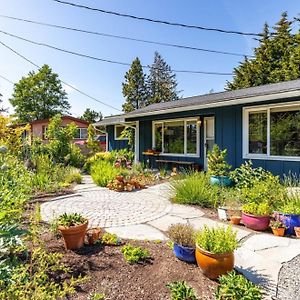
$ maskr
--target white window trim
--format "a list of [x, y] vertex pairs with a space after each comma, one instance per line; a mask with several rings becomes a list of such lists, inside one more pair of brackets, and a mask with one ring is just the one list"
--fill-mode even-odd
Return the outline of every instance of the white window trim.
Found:
[[79, 137], [75, 137], [74, 140], [84, 140], [82, 139], [86, 140], [87, 138], [86, 136], [85, 138], [83, 137], [82, 136], [81, 130], [83, 129], [87, 130], [87, 128], [85, 127], [79, 127], [77, 128], [79, 131]]
[[130, 140], [126, 137], [122, 138], [119, 137], [118, 139], [117, 134], [117, 128], [124, 127], [125, 130], [126, 126], [124, 125], [114, 125], [114, 139], [119, 141], [126, 140]]
[[[184, 122], [184, 153], [182, 154], [170, 153], [164, 153], [164, 133], [162, 136], [162, 151], [160, 154], [161, 156], [180, 157], [192, 157], [199, 158], [200, 156], [200, 126], [197, 121], [198, 121], [198, 118], [183, 118], [179, 119], [171, 119], [155, 121], [152, 121], [152, 148], [155, 148], [155, 125], [158, 124], [162, 124], [177, 121], [179, 122], [182, 121]], [[188, 121], [195, 121], [196, 123], [196, 152], [195, 154], [189, 153], [187, 153], [187, 137], [186, 139], [187, 133], [187, 125], [186, 127]]]
[[[243, 159], [252, 159], [273, 160], [296, 161], [300, 161], [300, 157], [286, 156], [280, 156], [270, 155], [270, 113], [271, 109], [277, 108], [284, 109], [288, 110], [289, 108], [300, 109], [300, 100], [295, 102], [290, 102], [279, 104], [273, 104], [260, 106], [244, 107], [243, 110], [243, 139], [242, 137], [243, 143]], [[255, 154], [249, 153], [249, 112], [257, 112], [259, 111], [265, 111], [267, 114], [267, 154]]]

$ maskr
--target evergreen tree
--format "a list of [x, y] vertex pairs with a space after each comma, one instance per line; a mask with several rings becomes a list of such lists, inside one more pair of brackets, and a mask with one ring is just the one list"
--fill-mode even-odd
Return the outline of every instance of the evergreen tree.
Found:
[[81, 115], [81, 119], [86, 121], [90, 123], [93, 123], [101, 121], [103, 118], [103, 116], [101, 112], [97, 112], [89, 108], [87, 108], [84, 112], [82, 116]]
[[19, 82], [15, 84], [13, 94], [10, 102], [14, 107], [16, 118], [17, 116], [19, 122], [30, 122], [36, 120], [50, 118], [60, 113], [67, 113], [70, 108], [70, 105], [67, 100], [67, 95], [62, 86], [57, 74], [52, 72], [51, 68], [47, 65], [45, 65], [36, 72], [30, 72], [27, 77], [23, 77]]
[[173, 73], [170, 66], [166, 63], [158, 52], [155, 52], [154, 63], [151, 65], [149, 75], [147, 81], [149, 92], [149, 98], [147, 102], [147, 105], [155, 103], [167, 102], [179, 99], [178, 92], [176, 88], [178, 84], [176, 78], [176, 74]]
[[122, 93], [126, 100], [122, 107], [124, 112], [130, 112], [141, 107], [145, 106], [147, 97], [148, 97], [147, 88], [145, 82], [145, 75], [143, 71], [141, 63], [138, 56], [132, 63], [130, 68], [125, 75], [125, 81], [122, 85]]
[[295, 35], [291, 33], [291, 26], [292, 22], [288, 20], [287, 12], [285, 12], [278, 23], [273, 27], [274, 33], [270, 34], [268, 25], [265, 24], [263, 33], [259, 41], [259, 46], [254, 49], [254, 58], [250, 59], [246, 58], [238, 67], [234, 69], [234, 77], [232, 82], [227, 82], [227, 90], [233, 90], [243, 88], [296, 79], [300, 77], [300, 70], [299, 66], [300, 58], [300, 34], [299, 32]]

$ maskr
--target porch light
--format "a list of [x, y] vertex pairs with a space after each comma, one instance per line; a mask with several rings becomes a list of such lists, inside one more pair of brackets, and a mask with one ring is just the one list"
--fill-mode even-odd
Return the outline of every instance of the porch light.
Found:
[[202, 121], [201, 121], [200, 117], [198, 117], [196, 122], [197, 124], [197, 125], [201, 126]]

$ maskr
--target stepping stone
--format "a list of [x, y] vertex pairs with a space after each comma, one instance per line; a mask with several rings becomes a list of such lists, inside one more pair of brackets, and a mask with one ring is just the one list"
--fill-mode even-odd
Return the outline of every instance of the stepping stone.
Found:
[[167, 237], [161, 232], [157, 229], [152, 227], [152, 226], [144, 224], [140, 224], [138, 225], [133, 225], [118, 227], [105, 228], [107, 232], [113, 233], [120, 237], [121, 238], [125, 239], [144, 240], [163, 240], [161, 241], [167, 240]]
[[171, 215], [187, 219], [192, 218], [198, 218], [203, 216], [205, 214], [199, 209], [197, 209], [193, 207], [182, 205], [177, 204], [173, 204], [172, 207], [171, 211], [168, 213]]
[[187, 224], [187, 221], [179, 217], [174, 216], [170, 215], [165, 215], [167, 216], [164, 216], [155, 220], [149, 222], [146, 224], [149, 224], [154, 227], [157, 228], [162, 231], [167, 231], [170, 225], [179, 223], [182, 224]]

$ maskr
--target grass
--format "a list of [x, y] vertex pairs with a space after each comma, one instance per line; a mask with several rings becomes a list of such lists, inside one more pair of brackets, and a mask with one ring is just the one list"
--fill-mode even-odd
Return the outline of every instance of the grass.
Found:
[[175, 180], [171, 183], [174, 195], [172, 199], [173, 203], [184, 204], [189, 204], [198, 205], [202, 207], [215, 207], [218, 200], [218, 187], [210, 185], [209, 178], [207, 175], [202, 172], [197, 172], [195, 173], [190, 173], [184, 176], [183, 179]]

